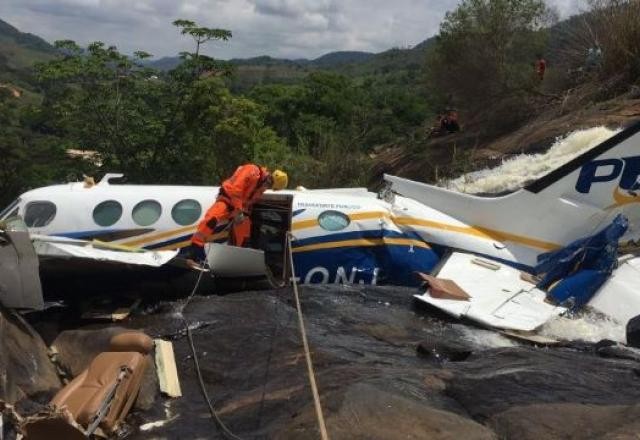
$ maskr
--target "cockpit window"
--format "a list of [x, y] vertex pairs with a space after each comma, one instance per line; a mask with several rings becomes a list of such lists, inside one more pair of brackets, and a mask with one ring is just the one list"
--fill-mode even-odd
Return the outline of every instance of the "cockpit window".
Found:
[[201, 214], [202, 210], [200, 203], [198, 201], [191, 199], [187, 199], [178, 202], [173, 207], [171, 213], [173, 220], [178, 224], [184, 226], [193, 224], [198, 220]]
[[121, 218], [123, 211], [122, 205], [118, 202], [113, 200], [108, 200], [100, 203], [94, 208], [93, 213], [93, 218], [96, 224], [103, 227], [107, 227], [113, 225]]
[[135, 223], [140, 226], [149, 226], [156, 222], [159, 218], [161, 216], [162, 210], [160, 203], [154, 200], [145, 200], [138, 203], [133, 209], [132, 213], [132, 217]]
[[328, 231], [339, 231], [346, 228], [350, 224], [350, 220], [348, 216], [342, 212], [331, 210], [323, 211], [318, 217], [318, 222], [320, 226], [324, 229]]
[[24, 220], [27, 227], [34, 228], [44, 227], [51, 223], [55, 216], [57, 211], [56, 205], [47, 201], [37, 201], [35, 202], [31, 202], [27, 204], [24, 216]]
[[18, 210], [19, 208], [18, 206], [21, 200], [22, 199], [17, 199], [14, 201], [0, 212], [0, 220], [3, 220], [7, 218], [12, 217], [18, 214]]

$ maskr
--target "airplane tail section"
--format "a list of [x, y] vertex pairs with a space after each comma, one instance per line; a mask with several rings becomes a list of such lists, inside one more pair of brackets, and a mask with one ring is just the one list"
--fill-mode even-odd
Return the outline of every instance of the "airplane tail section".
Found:
[[525, 236], [537, 240], [562, 246], [593, 232], [620, 213], [624, 214], [630, 221], [629, 233], [622, 240], [640, 238], [640, 121], [625, 129], [599, 145], [585, 152], [539, 179], [512, 193], [494, 197], [487, 197], [465, 194], [392, 176], [385, 176], [385, 180], [391, 184], [391, 190], [456, 219], [465, 224], [485, 230], [499, 231], [496, 236]]
[[640, 203], [640, 122], [637, 122], [612, 137], [599, 145], [589, 150], [541, 178], [524, 187], [528, 191], [542, 196], [548, 194], [588, 204], [607, 211], [614, 210], [628, 205]]

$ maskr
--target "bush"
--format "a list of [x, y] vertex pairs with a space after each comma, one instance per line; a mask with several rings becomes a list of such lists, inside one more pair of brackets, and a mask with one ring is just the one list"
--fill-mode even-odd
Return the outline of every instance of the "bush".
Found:
[[462, 107], [472, 113], [478, 113], [502, 99], [519, 92], [534, 89], [535, 83], [533, 64], [538, 53], [542, 53], [546, 39], [545, 27], [555, 19], [543, 0], [463, 0], [456, 10], [447, 13], [440, 27], [440, 33], [434, 50], [430, 53], [428, 61], [428, 79], [435, 95], [455, 97]]
[[636, 81], [640, 74], [640, 0], [589, 0], [591, 10], [579, 16], [573, 17], [558, 29], [556, 57], [563, 63], [573, 84], [580, 83], [595, 79], [621, 77], [626, 80]]
[[602, 50], [602, 72], [608, 76], [625, 73], [635, 80], [640, 76], [640, 0], [592, 0], [592, 16], [591, 20], [593, 33]]

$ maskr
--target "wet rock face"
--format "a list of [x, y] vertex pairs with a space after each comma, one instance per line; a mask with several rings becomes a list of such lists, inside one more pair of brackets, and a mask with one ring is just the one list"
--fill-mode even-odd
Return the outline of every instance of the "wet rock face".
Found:
[[[632, 360], [600, 357], [593, 346], [586, 350], [521, 346], [488, 332], [435, 318], [427, 312], [413, 307], [411, 288], [327, 287], [304, 287], [301, 292], [307, 330], [327, 427], [333, 439], [454, 439], [463, 438], [478, 439], [563, 438], [588, 438], [600, 419], [582, 423], [585, 417], [606, 417], [612, 432], [633, 432], [636, 417], [622, 424], [622, 414], [632, 414], [640, 398], [639, 363]], [[318, 431], [290, 290], [196, 297], [183, 312], [192, 329], [206, 387], [222, 420], [241, 438], [318, 439]], [[223, 438], [211, 420], [199, 389], [181, 317], [176, 311], [176, 304], [168, 303], [146, 316], [134, 317], [126, 326], [145, 330], [149, 335], [173, 338], [183, 398], [158, 401], [150, 410], [135, 413], [130, 420], [134, 428], [131, 439], [184, 438]], [[430, 353], [447, 348], [451, 354], [473, 352], [457, 362], [436, 362], [415, 353], [420, 344]], [[573, 426], [557, 427], [565, 416]], [[545, 408], [537, 413], [530, 408]]]
[[[340, 403], [326, 420], [328, 432], [331, 438], [342, 439], [367, 440], [372, 438], [385, 439], [427, 439], [438, 440], [451, 439], [488, 440], [497, 439], [492, 430], [466, 417], [450, 412], [424, 406], [420, 401], [380, 389], [380, 385], [363, 383], [351, 386], [339, 393]], [[315, 413], [313, 407], [306, 407], [299, 419], [298, 423], [289, 426], [274, 435], [274, 439], [303, 439], [312, 438], [317, 429], [315, 425]]]
[[423, 357], [439, 362], [449, 361], [456, 362], [464, 361], [466, 359], [472, 354], [473, 349], [470, 345], [458, 340], [446, 339], [442, 337], [431, 337], [420, 342], [417, 348], [417, 353]]
[[553, 404], [569, 402], [598, 405], [632, 405], [640, 401], [640, 383], [634, 370], [638, 367], [638, 363], [630, 360], [600, 358], [594, 353], [582, 353], [567, 349], [547, 350], [521, 347], [491, 350], [471, 357], [464, 363], [456, 363], [449, 366], [454, 376], [447, 384], [446, 394], [460, 403], [471, 416], [477, 420], [485, 420], [514, 406], [522, 406], [536, 404]]
[[583, 438], [602, 439], [635, 439], [640, 431], [640, 405], [589, 405], [577, 403], [559, 403], [557, 404], [538, 404], [511, 408], [492, 417], [489, 423], [501, 438], [528, 440], [536, 440], [546, 438], [579, 439]]
[[47, 348], [39, 335], [18, 315], [3, 308], [0, 311], [0, 399], [10, 403], [14, 403], [27, 396], [44, 395], [51, 395], [62, 386], [55, 369], [48, 356]]

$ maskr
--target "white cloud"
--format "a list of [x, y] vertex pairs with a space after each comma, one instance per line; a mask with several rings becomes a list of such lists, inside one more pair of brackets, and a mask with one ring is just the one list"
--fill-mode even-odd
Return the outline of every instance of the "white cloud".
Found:
[[[48, 40], [72, 39], [83, 45], [96, 40], [115, 45], [128, 54], [141, 48], [158, 56], [174, 55], [191, 47], [191, 42], [170, 25], [175, 18], [191, 19], [203, 26], [231, 29], [234, 37], [228, 42], [208, 45], [208, 52], [216, 57], [225, 58], [264, 55], [293, 58], [312, 58], [334, 50], [360, 50], [376, 52], [393, 47], [414, 45], [435, 34], [446, 11], [455, 8], [457, 0], [316, 0], [0, 0], [3, 4], [0, 17], [24, 31], [39, 35]], [[585, 0], [552, 0], [563, 17], [581, 8]]]

